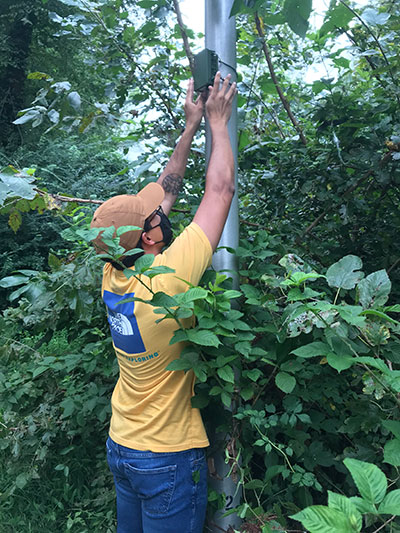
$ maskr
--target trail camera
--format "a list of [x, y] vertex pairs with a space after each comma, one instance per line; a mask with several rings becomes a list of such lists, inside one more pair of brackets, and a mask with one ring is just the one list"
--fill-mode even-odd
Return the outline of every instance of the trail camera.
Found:
[[218, 70], [218, 55], [213, 51], [208, 49], [204, 49], [203, 51], [194, 56], [194, 90], [198, 92], [205, 90], [208, 86], [213, 84], [215, 75]]

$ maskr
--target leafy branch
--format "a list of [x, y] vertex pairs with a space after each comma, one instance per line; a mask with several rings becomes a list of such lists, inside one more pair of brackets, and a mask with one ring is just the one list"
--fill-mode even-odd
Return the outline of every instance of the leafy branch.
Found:
[[302, 129], [294, 116], [289, 102], [283, 92], [276, 75], [269, 50], [266, 40], [264, 32], [262, 28], [262, 23], [258, 12], [255, 12], [255, 21], [258, 34], [262, 41], [262, 46], [269, 70], [271, 77], [283, 106], [286, 111], [289, 118], [298, 133], [303, 144], [306, 145], [307, 141], [302, 130]]

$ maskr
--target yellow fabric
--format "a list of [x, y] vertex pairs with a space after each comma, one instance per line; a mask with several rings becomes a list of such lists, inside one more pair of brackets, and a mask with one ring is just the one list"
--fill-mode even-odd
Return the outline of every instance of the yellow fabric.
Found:
[[[102, 292], [103, 298], [106, 303], [113, 342], [120, 369], [120, 375], [112, 396], [112, 415], [109, 434], [114, 441], [129, 448], [159, 452], [179, 451], [209, 445], [199, 410], [191, 407], [191, 399], [194, 389], [195, 377], [193, 371], [166, 371], [167, 364], [179, 357], [184, 343], [168, 345], [178, 325], [171, 318], [155, 324], [160, 315], [154, 314], [152, 306], [140, 302], [117, 304], [125, 295], [134, 293], [136, 297], [147, 299], [151, 297], [150, 292], [134, 277], [127, 279], [124, 273], [108, 263], [104, 266]], [[150, 281], [154, 292], [162, 291], [172, 296], [189, 288], [179, 277], [196, 285], [211, 262], [212, 252], [211, 246], [205, 234], [197, 224], [191, 223], [164, 253], [156, 255], [153, 266], [163, 265], [174, 269], [175, 273], [158, 275]], [[149, 285], [150, 280], [143, 275], [143, 281]], [[185, 326], [190, 324], [189, 318]]]

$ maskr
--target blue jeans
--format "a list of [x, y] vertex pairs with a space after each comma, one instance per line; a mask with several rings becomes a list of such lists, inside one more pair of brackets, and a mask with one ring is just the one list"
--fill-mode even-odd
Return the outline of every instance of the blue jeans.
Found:
[[117, 533], [202, 533], [207, 503], [207, 469], [204, 449], [192, 449], [179, 452], [156, 453], [148, 451], [138, 451], [117, 444], [109, 437], [107, 443], [107, 457], [109, 466], [114, 478], [117, 500]]

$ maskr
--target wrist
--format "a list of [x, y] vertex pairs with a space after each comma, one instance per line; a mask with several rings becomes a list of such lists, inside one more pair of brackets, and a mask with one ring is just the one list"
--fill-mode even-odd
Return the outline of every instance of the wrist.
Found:
[[218, 120], [208, 120], [210, 128], [213, 132], [222, 132], [227, 131], [227, 123], [226, 121]]
[[197, 130], [200, 124], [192, 122], [187, 122], [185, 126], [184, 133], [191, 135], [193, 137]]

